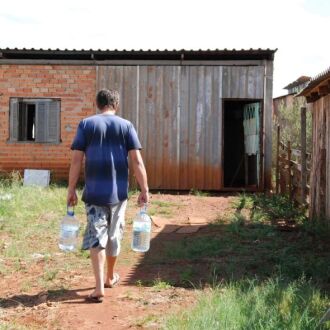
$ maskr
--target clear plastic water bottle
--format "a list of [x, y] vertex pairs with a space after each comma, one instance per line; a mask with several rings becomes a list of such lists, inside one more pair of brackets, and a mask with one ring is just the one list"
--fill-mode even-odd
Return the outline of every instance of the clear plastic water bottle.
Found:
[[146, 210], [146, 204], [137, 214], [133, 221], [133, 229], [132, 242], [131, 246], [134, 251], [139, 252], [146, 252], [148, 251], [150, 247], [151, 225], [151, 219]]
[[73, 207], [71, 211], [68, 206], [67, 213], [62, 220], [61, 223], [60, 227], [59, 248], [64, 251], [67, 252], [75, 251], [77, 247], [78, 239], [79, 227], [80, 227], [78, 219], [74, 216], [74, 212]]

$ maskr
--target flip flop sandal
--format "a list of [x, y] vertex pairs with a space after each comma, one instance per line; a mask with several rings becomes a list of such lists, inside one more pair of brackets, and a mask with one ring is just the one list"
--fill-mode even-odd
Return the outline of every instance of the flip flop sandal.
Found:
[[102, 303], [103, 301], [103, 296], [93, 296], [92, 294], [88, 296], [85, 299], [86, 302], [93, 303]]
[[108, 284], [104, 284], [104, 288], [113, 288], [119, 283], [120, 279], [120, 277], [118, 273], [114, 273], [114, 277], [112, 281], [112, 283]]

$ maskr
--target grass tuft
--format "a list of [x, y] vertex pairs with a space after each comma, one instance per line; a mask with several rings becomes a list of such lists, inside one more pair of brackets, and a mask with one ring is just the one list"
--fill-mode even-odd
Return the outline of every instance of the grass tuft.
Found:
[[195, 308], [191, 310], [182, 312], [168, 319], [165, 328], [170, 330], [201, 329], [220, 329], [233, 330], [240, 329], [273, 330], [284, 329], [288, 330], [301, 329], [307, 330], [324, 329], [330, 329], [327, 325], [317, 327], [324, 311], [327, 311], [327, 299], [307, 281], [303, 278], [288, 284], [280, 278], [276, 278], [260, 283], [256, 280], [246, 280], [219, 285], [206, 294], [202, 293]]
[[153, 282], [152, 286], [154, 290], [158, 292], [164, 290], [171, 288], [173, 286], [170, 283], [159, 278], [156, 278]]
[[192, 195], [202, 197], [206, 197], [210, 196], [210, 193], [206, 192], [207, 191], [203, 191], [193, 188], [191, 190], [190, 188], [189, 194]]

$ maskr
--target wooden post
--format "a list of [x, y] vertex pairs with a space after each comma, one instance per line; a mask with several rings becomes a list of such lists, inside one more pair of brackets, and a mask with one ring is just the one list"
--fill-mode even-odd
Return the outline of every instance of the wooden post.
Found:
[[306, 187], [307, 183], [306, 154], [306, 107], [301, 107], [301, 201], [304, 206], [306, 203]]
[[273, 61], [264, 61], [265, 68], [264, 85], [264, 89], [263, 124], [263, 132], [264, 136], [263, 147], [260, 151], [260, 160], [263, 165], [264, 177], [264, 190], [270, 191], [272, 187], [272, 124], [272, 105], [273, 75]]
[[276, 189], [276, 194], [279, 194], [279, 167], [280, 149], [280, 125], [278, 125], [277, 128], [277, 138], [276, 155]]
[[292, 198], [292, 184], [291, 167], [291, 143], [292, 142], [288, 141], [287, 145], [288, 151], [287, 149], [288, 155], [288, 181], [289, 195], [290, 201]]
[[327, 149], [323, 148], [319, 151], [321, 151], [320, 164], [320, 179], [321, 177], [320, 183], [319, 190], [320, 188], [319, 195], [319, 214], [318, 218], [322, 221], [326, 220], [325, 219], [326, 213], [326, 162], [326, 150]]

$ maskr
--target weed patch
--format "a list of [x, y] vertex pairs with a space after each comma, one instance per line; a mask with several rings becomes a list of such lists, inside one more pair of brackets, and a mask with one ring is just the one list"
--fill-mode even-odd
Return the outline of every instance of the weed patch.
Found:
[[190, 190], [189, 193], [189, 194], [200, 197], [205, 197], [210, 196], [210, 193], [196, 189], [195, 190], [194, 188]]
[[168, 320], [165, 328], [173, 330], [178, 329], [258, 329], [267, 329], [271, 330], [284, 329], [302, 329], [306, 330], [325, 329], [330, 329], [326, 325], [318, 327], [319, 321], [327, 307], [327, 298], [321, 295], [322, 294], [303, 278], [289, 283], [279, 278], [274, 278], [261, 283], [256, 280], [245, 280], [238, 282], [219, 285], [214, 288], [208, 294], [201, 294], [197, 306], [192, 310], [187, 311], [174, 316]]
[[153, 281], [153, 285], [152, 286], [155, 291], [160, 291], [171, 288], [172, 286], [171, 284], [166, 281], [161, 280], [163, 279], [158, 278]]
[[148, 209], [149, 216], [150, 215], [152, 216], [157, 215], [161, 215], [167, 217], [171, 217], [171, 216], [173, 213], [172, 209], [175, 207], [179, 207], [179, 205], [175, 203], [166, 201], [154, 200], [152, 200]]

